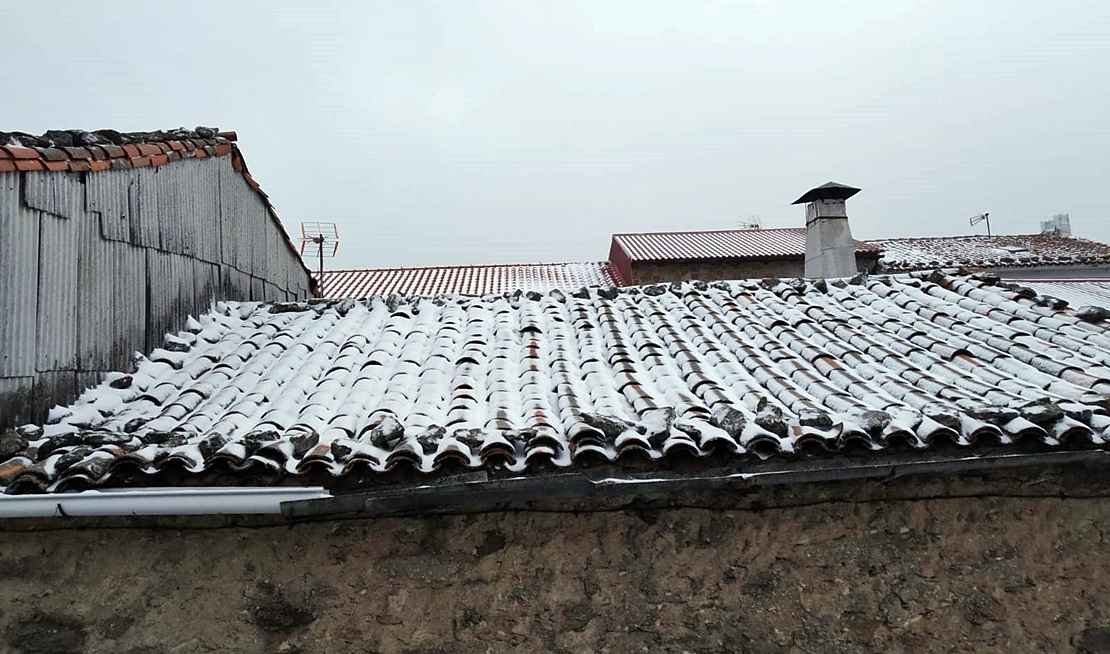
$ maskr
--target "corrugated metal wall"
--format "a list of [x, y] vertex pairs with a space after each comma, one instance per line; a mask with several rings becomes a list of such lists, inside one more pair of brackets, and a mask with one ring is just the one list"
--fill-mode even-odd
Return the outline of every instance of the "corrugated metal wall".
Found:
[[281, 301], [309, 297], [310, 276], [271, 217], [264, 202], [232, 167], [231, 156], [198, 160], [187, 160], [152, 168], [82, 173], [18, 172], [0, 173], [0, 428], [41, 420], [52, 405], [72, 401], [80, 390], [96, 382], [105, 371], [130, 369], [135, 351], [147, 352], [161, 345], [165, 334], [182, 329], [188, 316], [203, 313], [218, 299]]

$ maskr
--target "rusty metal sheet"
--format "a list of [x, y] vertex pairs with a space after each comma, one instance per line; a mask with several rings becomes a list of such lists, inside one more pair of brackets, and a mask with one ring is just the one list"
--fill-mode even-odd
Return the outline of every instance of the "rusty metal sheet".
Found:
[[0, 292], [0, 377], [13, 377], [33, 375], [35, 366], [39, 254], [39, 220], [40, 212], [26, 208], [20, 201], [20, 172], [0, 173], [0, 278], [2, 285]]
[[74, 220], [62, 218], [52, 214], [42, 214], [40, 218], [40, 250], [38, 288], [36, 370], [44, 371], [75, 370], [77, 357], [77, 307], [79, 247], [83, 217]]
[[86, 176], [86, 211], [95, 212], [99, 217], [102, 235], [105, 239], [126, 242], [133, 242], [133, 232], [138, 233], [133, 229], [131, 211], [132, 205], [136, 204], [133, 174], [132, 170], [109, 170]]
[[177, 254], [153, 250], [146, 250], [146, 274], [149, 287], [149, 302], [146, 326], [146, 351], [150, 351], [162, 345], [165, 335], [183, 328], [188, 317], [193, 310], [195, 299], [195, 282], [192, 259]]
[[61, 172], [25, 172], [23, 178], [23, 198], [26, 205], [31, 208], [40, 210], [64, 218], [73, 218], [83, 211], [86, 203], [85, 196], [85, 186], [81, 181], [79, 173]]

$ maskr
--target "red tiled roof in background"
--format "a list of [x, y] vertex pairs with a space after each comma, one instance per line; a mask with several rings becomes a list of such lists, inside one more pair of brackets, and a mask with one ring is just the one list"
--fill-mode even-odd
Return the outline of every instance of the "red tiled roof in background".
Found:
[[329, 298], [360, 298], [397, 293], [408, 295], [429, 296], [444, 294], [475, 296], [508, 294], [517, 291], [577, 290], [589, 286], [614, 287], [623, 285], [616, 270], [606, 262], [586, 262], [582, 263], [508, 264], [323, 271], [323, 294]]
[[[33, 171], [84, 172], [159, 166], [186, 159], [231, 156], [233, 168], [261, 198], [272, 220], [281, 231], [289, 248], [300, 258], [300, 254], [288, 235], [267, 195], [250, 173], [240, 150], [233, 142], [238, 139], [235, 131], [218, 132], [214, 129], [198, 127], [195, 131], [180, 129], [171, 131], [122, 133], [109, 130], [95, 132], [71, 131], [52, 131], [38, 137], [29, 134], [0, 132], [0, 172]], [[81, 146], [61, 146], [55, 141], [62, 136]]]
[[[798, 228], [757, 229], [613, 234], [613, 246], [622, 248], [631, 261], [675, 261], [737, 259], [770, 259], [788, 257], [804, 257], [806, 249], [806, 229]], [[858, 239], [855, 243], [857, 252], [871, 252], [878, 254], [882, 248]]]
[[1084, 239], [1040, 234], [989, 236], [980, 235], [924, 238], [901, 238], [869, 241], [884, 250], [881, 262], [883, 270], [889, 272], [904, 272], [940, 268], [970, 267], [975, 268], [1025, 268], [1047, 266], [1091, 266], [1110, 265], [1110, 245]]

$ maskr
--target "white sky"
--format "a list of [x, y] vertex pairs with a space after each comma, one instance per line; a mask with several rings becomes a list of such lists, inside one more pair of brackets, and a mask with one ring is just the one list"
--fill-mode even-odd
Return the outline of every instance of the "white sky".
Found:
[[611, 232], [731, 228], [755, 215], [767, 226], [802, 225], [803, 210], [788, 204], [808, 188], [833, 180], [865, 189], [848, 206], [857, 238], [970, 234], [967, 217], [987, 210], [997, 233], [1036, 233], [1040, 220], [1069, 211], [1076, 235], [1110, 242], [1107, 196], [1110, 167], [1110, 1], [945, 0], [916, 2], [814, 1], [456, 2], [101, 2], [4, 0], [0, 57], [5, 63], [0, 129], [38, 133], [54, 128], [141, 130], [203, 125], [237, 130], [245, 158], [292, 234], [303, 219], [337, 221], [343, 245], [329, 268], [606, 259]]

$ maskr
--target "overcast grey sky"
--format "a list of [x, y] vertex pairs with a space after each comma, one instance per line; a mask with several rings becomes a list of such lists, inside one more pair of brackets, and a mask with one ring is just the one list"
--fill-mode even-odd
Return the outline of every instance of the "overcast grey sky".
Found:
[[730, 228], [757, 215], [766, 227], [802, 225], [803, 210], [788, 204], [808, 188], [832, 180], [864, 188], [848, 205], [854, 234], [863, 238], [969, 234], [968, 216], [988, 210], [996, 232], [1030, 233], [1055, 212], [1070, 212], [1076, 235], [1110, 242], [1110, 2], [994, 0], [899, 2], [774, 1], [484, 2], [72, 2], [4, 0], [0, 56], [5, 62], [0, 129], [39, 133], [52, 128], [143, 130], [202, 124], [237, 130], [246, 160], [292, 233], [302, 220], [335, 220], [341, 229], [341, 253], [329, 268], [606, 259], [611, 232]]

